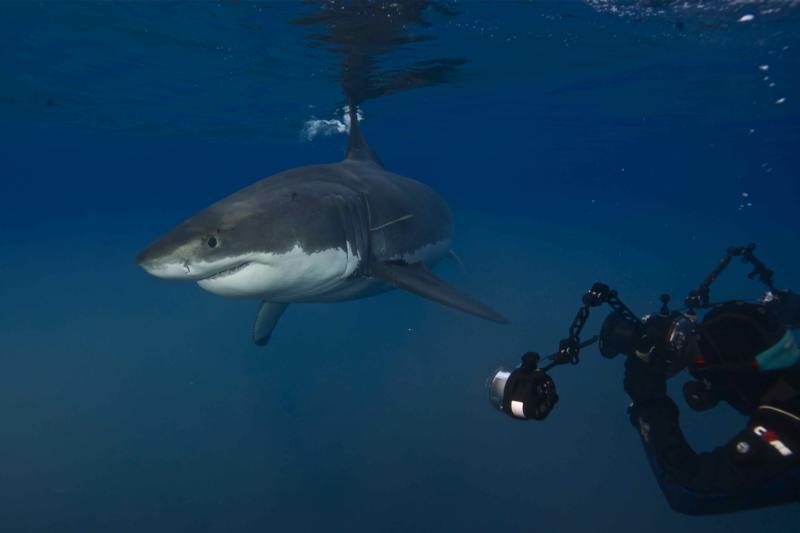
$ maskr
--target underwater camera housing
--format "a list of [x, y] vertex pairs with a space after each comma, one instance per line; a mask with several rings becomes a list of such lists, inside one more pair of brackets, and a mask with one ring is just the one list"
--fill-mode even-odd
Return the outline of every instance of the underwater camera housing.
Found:
[[[607, 316], [603, 323], [599, 337], [599, 351], [605, 358], [612, 358], [621, 354], [638, 357], [648, 362], [656, 362], [665, 367], [667, 376], [672, 377], [687, 367], [690, 362], [687, 353], [688, 344], [698, 331], [697, 315], [683, 313], [679, 311], [665, 312], [646, 316], [641, 319], [641, 327], [636, 327], [615, 311]], [[669, 297], [663, 294], [662, 300], [666, 306]]]
[[[762, 303], [787, 319], [789, 327], [796, 328], [800, 322], [800, 297], [792, 292], [774, 289], [771, 271], [753, 255], [754, 244], [739, 248], [730, 247], [722, 260], [697, 289], [693, 290], [685, 300], [686, 311], [670, 310], [668, 306], [670, 298], [666, 293], [661, 296], [661, 309], [656, 313], [639, 318], [618, 298], [617, 293], [604, 283], [597, 282], [584, 294], [580, 308], [569, 329], [568, 337], [560, 341], [558, 351], [543, 359], [549, 362], [540, 368], [541, 357], [535, 352], [526, 353], [518, 367], [512, 370], [499, 368], [490, 377], [487, 383], [492, 405], [513, 418], [521, 420], [542, 420], [548, 416], [559, 399], [554, 381], [548, 373], [555, 366], [566, 364], [578, 365], [580, 350], [597, 342], [602, 356], [610, 359], [622, 354], [662, 366], [668, 378], [678, 374], [690, 364], [694, 356], [692, 345], [696, 340], [699, 328], [695, 309], [710, 307], [709, 287], [735, 256], [740, 256], [743, 263], [750, 263], [755, 267], [748, 277], [756, 277], [769, 288], [768, 296], [762, 299]], [[579, 336], [589, 316], [590, 308], [608, 304], [613, 310], [603, 321], [599, 334], [582, 342]], [[701, 400], [699, 390], [686, 397]]]

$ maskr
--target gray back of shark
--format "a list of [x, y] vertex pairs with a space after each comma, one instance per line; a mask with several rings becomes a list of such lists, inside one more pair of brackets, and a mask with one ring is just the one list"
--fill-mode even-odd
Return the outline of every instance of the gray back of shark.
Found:
[[263, 179], [207, 207], [154, 242], [137, 256], [137, 262], [150, 273], [161, 278], [194, 280], [207, 291], [224, 296], [262, 299], [253, 333], [255, 343], [265, 345], [288, 304], [303, 302], [333, 302], [360, 298], [399, 288], [448, 306], [502, 324], [507, 320], [485, 305], [434, 276], [429, 268], [451, 252], [452, 216], [446, 203], [434, 190], [419, 182], [387, 171], [363, 138], [353, 106], [350, 113], [351, 128], [346, 158], [338, 163], [299, 167]]

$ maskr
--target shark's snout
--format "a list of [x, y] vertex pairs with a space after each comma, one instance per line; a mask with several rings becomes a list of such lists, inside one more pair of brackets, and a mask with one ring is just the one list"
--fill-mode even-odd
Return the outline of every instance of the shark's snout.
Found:
[[185, 279], [191, 272], [191, 268], [187, 261], [172, 257], [162, 255], [151, 247], [148, 247], [135, 256], [135, 262], [144, 270], [148, 273], [156, 277], [167, 279]]
[[144, 249], [136, 255], [135, 260], [134, 258], [135, 263], [146, 270], [148, 265], [152, 263], [154, 259], [149, 253], [149, 249]]
[[139, 263], [142, 268], [149, 274], [164, 279], [193, 279], [191, 276], [191, 267], [186, 263], [166, 263], [151, 262], [147, 263]]

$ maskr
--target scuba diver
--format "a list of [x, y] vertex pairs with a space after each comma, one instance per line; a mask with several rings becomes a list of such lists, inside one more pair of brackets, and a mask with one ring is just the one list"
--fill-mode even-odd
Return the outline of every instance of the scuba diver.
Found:
[[[608, 358], [626, 354], [624, 388], [632, 401], [627, 413], [639, 433], [654, 474], [672, 509], [690, 515], [722, 513], [800, 502], [800, 353], [792, 331], [800, 326], [800, 295], [774, 287], [773, 272], [753, 255], [755, 244], [740, 248], [731, 247], [717, 267], [685, 300], [685, 311], [669, 310], [669, 295], [662, 295], [660, 312], [638, 319], [608, 286], [597, 282], [584, 296], [582, 305], [558, 351], [544, 359], [549, 364], [539, 367], [540, 357], [535, 351], [524, 354], [521, 365], [512, 371], [497, 370], [489, 382], [492, 404], [513, 418], [543, 420], [559, 400], [553, 379], [546, 373], [557, 365], [578, 363], [580, 350], [598, 341], [601, 354]], [[748, 418], [745, 428], [711, 453], [696, 453], [685, 439], [679, 423], [679, 408], [667, 394], [666, 381], [686, 368], [694, 379], [683, 386], [683, 395], [690, 408], [699, 411], [709, 410], [723, 401]], [[710, 286], [735, 256], [755, 266], [748, 278], [756, 277], [770, 289], [758, 302], [731, 301], [717, 304], [709, 303]], [[592, 308], [606, 304], [613, 309], [603, 323], [599, 335], [582, 342], [579, 336]], [[705, 311], [701, 320], [697, 311]]]

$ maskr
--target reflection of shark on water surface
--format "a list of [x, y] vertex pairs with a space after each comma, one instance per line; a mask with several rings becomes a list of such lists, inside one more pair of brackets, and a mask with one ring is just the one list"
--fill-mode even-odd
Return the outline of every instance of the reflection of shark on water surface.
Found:
[[386, 171], [362, 136], [354, 107], [350, 108], [351, 130], [346, 158], [340, 163], [307, 166], [288, 170], [262, 180], [215, 203], [168, 232], [137, 256], [137, 261], [148, 273], [161, 278], [194, 280], [207, 291], [224, 296], [262, 299], [254, 330], [254, 342], [264, 345], [289, 302], [334, 302], [360, 298], [400, 288], [445, 305], [501, 324], [506, 320], [490, 308], [435, 277], [428, 268], [450, 252], [452, 229], [451, 212], [442, 198], [423, 183]]

